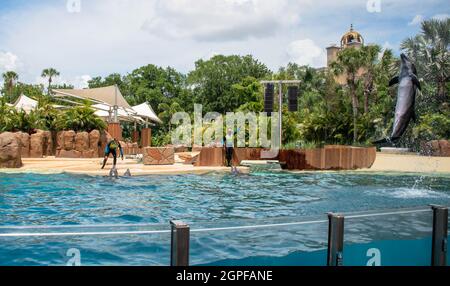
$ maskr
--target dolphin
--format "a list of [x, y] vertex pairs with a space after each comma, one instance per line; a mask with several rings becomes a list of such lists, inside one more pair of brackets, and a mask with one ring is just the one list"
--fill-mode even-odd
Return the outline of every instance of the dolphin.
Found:
[[110, 178], [113, 178], [118, 179], [119, 177], [117, 169], [115, 167], [111, 169], [109, 175]]
[[127, 169], [127, 170], [124, 174], [125, 177], [131, 177], [132, 176], [131, 173], [130, 169]]
[[415, 103], [417, 89], [421, 90], [421, 85], [418, 78], [416, 67], [403, 52], [401, 55], [401, 63], [400, 74], [389, 82], [389, 87], [399, 83], [396, 108], [395, 113], [395, 119], [393, 131], [390, 137], [372, 143], [374, 144], [382, 144], [390, 142], [395, 143], [400, 140], [409, 125], [412, 118], [416, 122]]

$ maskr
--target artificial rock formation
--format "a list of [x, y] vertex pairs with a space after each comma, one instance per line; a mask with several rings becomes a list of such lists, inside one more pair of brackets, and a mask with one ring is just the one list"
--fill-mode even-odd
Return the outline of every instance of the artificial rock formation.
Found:
[[93, 130], [91, 133], [85, 132], [63, 131], [58, 133], [57, 138], [57, 147], [56, 156], [60, 158], [95, 158], [103, 156], [103, 151], [106, 145], [105, 141], [106, 142], [110, 136], [106, 132], [102, 134], [97, 130]]
[[19, 168], [22, 166], [21, 153], [21, 144], [19, 140], [16, 135], [12, 133], [7, 132], [0, 134], [0, 168]]
[[42, 158], [44, 155], [44, 138], [45, 136], [43, 132], [38, 132], [36, 133], [31, 135], [30, 138], [30, 148], [29, 153], [31, 158]]
[[78, 132], [75, 136], [75, 150], [79, 152], [84, 152], [89, 150], [90, 146], [89, 133], [85, 132]]
[[24, 158], [29, 158], [30, 156], [30, 136], [28, 133], [20, 132], [16, 132], [15, 135], [19, 141], [21, 149], [21, 157]]
[[52, 132], [48, 131], [39, 131], [37, 132], [41, 132], [43, 136], [43, 156], [53, 156], [54, 154], [54, 145]]
[[144, 155], [143, 162], [144, 160], [144, 165], [173, 165], [175, 162], [175, 152], [174, 148], [160, 148], [146, 147], [148, 148], [144, 148]]
[[450, 157], [450, 141], [448, 140], [436, 140], [428, 142], [421, 144], [421, 153], [424, 155], [430, 156], [445, 157]]

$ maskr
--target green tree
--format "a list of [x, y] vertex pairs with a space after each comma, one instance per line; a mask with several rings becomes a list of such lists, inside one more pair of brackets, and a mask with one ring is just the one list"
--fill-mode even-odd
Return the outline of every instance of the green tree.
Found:
[[356, 143], [358, 139], [358, 132], [357, 127], [359, 110], [359, 102], [357, 94], [357, 89], [361, 78], [360, 74], [361, 70], [364, 66], [364, 53], [362, 49], [354, 48], [348, 48], [343, 50], [338, 54], [336, 62], [332, 63], [332, 67], [333, 71], [336, 75], [345, 75], [347, 80], [348, 92], [352, 100], [353, 116], [353, 142]]
[[60, 74], [56, 69], [52, 68], [47, 68], [42, 71], [41, 77], [43, 78], [47, 78], [48, 80], [48, 88], [47, 90], [49, 95], [51, 92], [51, 85], [54, 78], [60, 76]]
[[87, 104], [83, 106], [79, 106], [65, 110], [59, 114], [55, 121], [55, 126], [57, 130], [73, 130], [77, 132], [80, 131], [85, 131], [89, 132], [95, 129], [102, 131], [102, 130], [106, 129], [106, 124], [101, 118], [96, 115], [94, 110]]
[[204, 112], [218, 112], [223, 114], [235, 110], [247, 102], [248, 98], [239, 98], [239, 93], [233, 92], [233, 85], [241, 83], [244, 78], [248, 77], [252, 77], [258, 80], [268, 77], [272, 74], [267, 67], [251, 56], [229, 56], [217, 55], [208, 60], [200, 60], [196, 62], [195, 70], [188, 74], [188, 83], [193, 92], [195, 101], [202, 104]]
[[13, 97], [13, 89], [15, 85], [19, 78], [18, 74], [16, 72], [12, 71], [7, 71], [2, 75], [4, 80], [5, 88], [6, 92], [7, 90], [6, 97], [7, 101], [11, 102], [11, 101]]
[[171, 103], [173, 104], [161, 103], [158, 107], [159, 110], [163, 110], [159, 115], [160, 119], [164, 121], [165, 124], [168, 124], [169, 128], [168, 130], [170, 134], [172, 130], [171, 118], [172, 120], [173, 115], [177, 113], [178, 112], [182, 112], [184, 111], [181, 106], [176, 102]]
[[436, 87], [436, 94], [435, 99], [438, 104], [448, 104], [449, 100], [448, 95], [448, 86], [450, 71], [449, 46], [450, 42], [450, 18], [440, 20], [433, 19], [422, 22], [422, 29], [420, 34], [414, 37], [409, 38], [402, 42], [401, 47], [416, 64], [419, 76], [423, 77], [426, 83], [433, 83]]
[[364, 106], [364, 114], [367, 114], [369, 111], [369, 98], [373, 95], [375, 87], [375, 78], [379, 61], [378, 62], [379, 55], [381, 51], [381, 47], [377, 45], [371, 45], [369, 46], [364, 46], [361, 48], [362, 54], [362, 58], [364, 69], [365, 69], [363, 77], [363, 84]]

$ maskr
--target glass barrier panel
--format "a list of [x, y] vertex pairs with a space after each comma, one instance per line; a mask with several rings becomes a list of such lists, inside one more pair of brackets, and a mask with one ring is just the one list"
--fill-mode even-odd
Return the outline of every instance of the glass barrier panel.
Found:
[[317, 218], [300, 219], [232, 221], [222, 221], [218, 223], [208, 223], [196, 222], [191, 229], [191, 265], [215, 266], [326, 266], [327, 244], [327, 233], [328, 223], [325, 215]]
[[432, 230], [433, 215], [431, 210], [424, 209], [420, 210], [401, 210], [385, 211], [382, 213], [346, 214], [345, 222], [343, 262], [343, 266], [431, 266]]
[[163, 226], [128, 227], [115, 227], [111, 228], [97, 227], [82, 228], [76, 227], [64, 228], [43, 228], [9, 229], [2, 227], [0, 231], [0, 266], [7, 266], [138, 266], [168, 266], [170, 262], [170, 228], [166, 225]]

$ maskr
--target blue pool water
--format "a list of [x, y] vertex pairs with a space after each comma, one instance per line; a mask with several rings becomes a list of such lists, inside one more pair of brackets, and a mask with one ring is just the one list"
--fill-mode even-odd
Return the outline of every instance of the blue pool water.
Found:
[[[392, 174], [336, 173], [308, 173], [296, 174], [277, 172], [235, 176], [226, 174], [133, 177], [114, 180], [107, 178], [63, 174], [53, 175], [19, 174], [0, 174], [0, 229], [0, 233], [21, 232], [25, 230], [9, 229], [8, 226], [77, 225], [99, 225], [120, 224], [122, 231], [137, 230], [167, 230], [171, 219], [185, 220], [193, 229], [242, 225], [295, 222], [302, 220], [319, 220], [316, 224], [285, 226], [276, 228], [213, 232], [193, 232], [191, 244], [191, 263], [201, 265], [245, 265], [249, 261], [256, 265], [269, 265], [271, 261], [277, 265], [313, 265], [326, 263], [323, 259], [327, 236], [326, 212], [337, 212], [350, 213], [404, 208], [425, 207], [430, 204], [450, 205], [450, 177], [439, 176]], [[169, 265], [169, 255], [170, 233], [147, 235], [74, 236], [66, 237], [0, 237], [0, 265], [64, 265], [72, 258], [69, 249], [79, 250], [82, 265]], [[431, 227], [431, 212], [408, 215], [394, 215], [377, 219], [357, 219], [346, 221], [348, 251], [378, 241], [402, 240], [419, 243], [429, 239]], [[96, 231], [91, 228], [69, 228], [70, 232]], [[423, 249], [416, 256], [428, 260], [428, 249]], [[69, 231], [66, 229], [58, 230], [26, 229], [30, 232]], [[348, 260], [349, 264], [356, 264], [357, 258]], [[299, 261], [303, 255], [310, 258]], [[128, 224], [139, 224], [128, 228]], [[116, 232], [117, 228], [107, 230]], [[380, 249], [387, 248], [381, 244]]]

